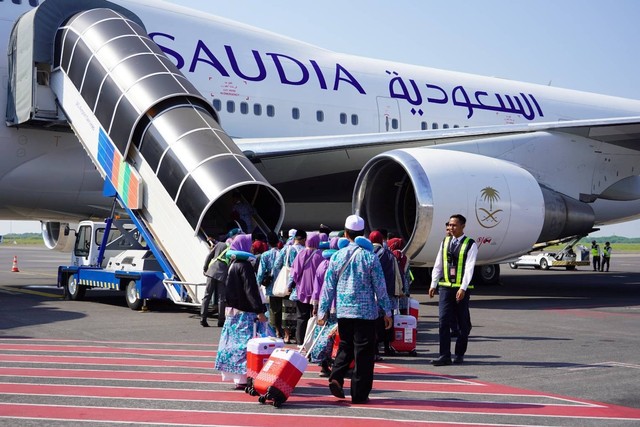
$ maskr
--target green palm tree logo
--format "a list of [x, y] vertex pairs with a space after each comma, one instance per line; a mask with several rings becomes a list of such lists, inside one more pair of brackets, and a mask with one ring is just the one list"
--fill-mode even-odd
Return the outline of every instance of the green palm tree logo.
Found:
[[496, 226], [500, 223], [500, 219], [496, 216], [504, 209], [498, 209], [494, 210], [493, 204], [500, 200], [500, 192], [493, 187], [487, 186], [480, 191], [480, 199], [489, 204], [489, 209], [476, 206], [476, 217], [481, 226], [488, 228], [492, 228]]

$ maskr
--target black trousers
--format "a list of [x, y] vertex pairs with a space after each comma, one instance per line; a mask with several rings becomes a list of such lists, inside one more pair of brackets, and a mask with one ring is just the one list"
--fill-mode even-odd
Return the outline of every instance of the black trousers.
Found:
[[[394, 328], [385, 329], [384, 315], [381, 315], [376, 321], [376, 355], [378, 352], [380, 343], [384, 343], [384, 349], [388, 350], [392, 341], [394, 340]], [[391, 319], [393, 325], [394, 323], [394, 315], [392, 313]]]
[[601, 271], [605, 271], [605, 264], [606, 266], [606, 271], [609, 271], [610, 259], [610, 257], [605, 257], [603, 256], [601, 260], [600, 272]]
[[269, 322], [272, 327], [277, 331], [278, 335], [282, 337], [283, 332], [283, 328], [282, 324], [283, 320], [283, 297], [269, 296]]
[[470, 318], [469, 305], [469, 299], [471, 293], [469, 289], [465, 292], [465, 296], [462, 301], [456, 302], [456, 294], [459, 288], [439, 286], [439, 339], [440, 347], [439, 352], [440, 356], [451, 356], [451, 329], [455, 322], [457, 322], [459, 334], [456, 340], [455, 350], [455, 354], [462, 357], [466, 352], [468, 344], [468, 338], [472, 327]]
[[353, 400], [363, 400], [367, 398], [372, 388], [374, 368], [374, 364], [376, 341], [376, 320], [356, 319], [338, 319], [338, 332], [341, 339], [329, 381], [336, 380], [342, 386], [352, 360], [356, 360], [351, 381], [351, 396]]
[[214, 306], [218, 304], [219, 297], [218, 292], [218, 281], [209, 277], [207, 277], [205, 294], [203, 298], [200, 311], [201, 319], [206, 320], [208, 316], [209, 306], [213, 298], [214, 301]]
[[297, 315], [296, 322], [296, 341], [300, 346], [304, 341], [307, 325], [310, 318], [313, 307], [311, 304], [307, 304], [296, 300]]

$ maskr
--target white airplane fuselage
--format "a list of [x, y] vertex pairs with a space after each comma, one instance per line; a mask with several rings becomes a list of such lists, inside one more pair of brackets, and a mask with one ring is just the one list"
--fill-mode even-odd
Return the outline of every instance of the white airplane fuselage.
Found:
[[[224, 129], [243, 150], [250, 151], [256, 139], [329, 136], [407, 132], [436, 132], [448, 129], [636, 116], [640, 115], [640, 101], [409, 65], [336, 53], [217, 17], [154, 1], [114, 1], [139, 15], [150, 36], [181, 71], [214, 106]], [[102, 180], [71, 131], [0, 126], [0, 219], [70, 220], [106, 214], [110, 201], [101, 196]], [[286, 227], [301, 222], [311, 226], [343, 217], [350, 212], [354, 178], [367, 160], [388, 148], [376, 147], [369, 150], [346, 152], [345, 159], [308, 162], [302, 155], [259, 166], [262, 173], [282, 193], [287, 205]], [[620, 177], [637, 174], [637, 151], [600, 144], [569, 143], [551, 144], [510, 151], [497, 143], [484, 148], [462, 145], [458, 149], [504, 159], [525, 168], [543, 185], [575, 198], [582, 193], [588, 193], [599, 173], [614, 168]], [[615, 201], [599, 199], [591, 203], [598, 225], [639, 217], [639, 200]], [[13, 23], [36, 2], [0, 2], [0, 38], [6, 47]], [[3, 89], [0, 93], [0, 112], [7, 105], [8, 56], [0, 57], [0, 75]]]

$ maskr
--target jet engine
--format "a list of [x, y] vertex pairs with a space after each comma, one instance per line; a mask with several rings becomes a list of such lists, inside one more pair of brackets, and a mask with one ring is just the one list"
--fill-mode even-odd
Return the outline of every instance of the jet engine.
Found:
[[467, 219], [465, 233], [479, 244], [478, 264], [492, 264], [518, 256], [529, 251], [534, 243], [587, 233], [593, 228], [595, 215], [590, 206], [540, 185], [530, 173], [517, 165], [501, 160], [470, 153], [424, 147], [389, 151], [376, 156], [367, 163], [358, 176], [354, 190], [353, 209], [364, 218], [370, 229], [385, 229], [406, 241], [405, 252], [418, 267], [432, 265], [445, 232], [445, 224], [452, 214], [463, 214]]
[[52, 221], [43, 221], [41, 223], [43, 240], [46, 247], [53, 250], [64, 252], [70, 252], [75, 242], [75, 234], [69, 232], [69, 223], [64, 223]]

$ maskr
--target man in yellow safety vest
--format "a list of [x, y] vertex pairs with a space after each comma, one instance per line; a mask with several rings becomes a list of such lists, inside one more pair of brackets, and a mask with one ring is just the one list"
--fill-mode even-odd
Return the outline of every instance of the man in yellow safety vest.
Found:
[[[465, 217], [459, 214], [451, 215], [448, 224], [451, 235], [445, 237], [440, 247], [432, 273], [432, 280], [429, 292], [430, 299], [434, 297], [437, 288], [439, 288], [439, 338], [440, 344], [439, 357], [431, 362], [435, 366], [440, 366], [453, 364], [462, 364], [466, 353], [471, 325], [469, 309], [470, 290], [474, 288], [471, 282], [477, 257], [478, 247], [474, 240], [464, 235]], [[457, 322], [459, 335], [456, 341], [454, 358], [451, 357], [451, 325]]]

